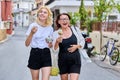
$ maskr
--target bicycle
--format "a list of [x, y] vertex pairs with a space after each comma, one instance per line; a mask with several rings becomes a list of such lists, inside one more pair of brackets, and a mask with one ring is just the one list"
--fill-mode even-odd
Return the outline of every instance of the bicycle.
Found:
[[113, 38], [109, 38], [107, 36], [103, 36], [104, 38], [108, 38], [108, 39], [107, 43], [101, 48], [101, 51], [99, 55], [100, 60], [103, 61], [107, 58], [105, 57], [108, 56], [109, 57], [109, 61], [111, 65], [113, 65], [117, 64], [119, 57], [119, 50], [115, 45], [116, 42], [118, 42], [118, 40], [116, 40]]

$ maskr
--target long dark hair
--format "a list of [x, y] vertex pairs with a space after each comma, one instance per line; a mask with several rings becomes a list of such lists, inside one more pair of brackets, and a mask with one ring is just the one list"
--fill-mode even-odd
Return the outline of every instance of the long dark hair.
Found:
[[60, 16], [64, 15], [68, 16], [69, 20], [71, 19], [70, 15], [67, 13], [62, 13], [58, 15], [56, 19], [56, 25], [58, 29], [62, 26], [57, 22], [60, 20]]

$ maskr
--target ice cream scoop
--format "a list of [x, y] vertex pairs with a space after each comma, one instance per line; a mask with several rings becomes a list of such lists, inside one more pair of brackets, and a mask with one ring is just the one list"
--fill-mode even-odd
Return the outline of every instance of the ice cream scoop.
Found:
[[49, 35], [46, 39], [46, 42], [49, 43], [53, 41], [53, 40]]
[[63, 34], [62, 29], [59, 29], [58, 34], [61, 35]]

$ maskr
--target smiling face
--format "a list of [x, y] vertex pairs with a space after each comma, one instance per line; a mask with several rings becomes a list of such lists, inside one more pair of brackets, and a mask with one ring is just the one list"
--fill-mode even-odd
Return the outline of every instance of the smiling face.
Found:
[[46, 21], [48, 17], [48, 13], [47, 9], [43, 8], [38, 12], [38, 17], [40, 21]]
[[51, 26], [53, 22], [52, 12], [51, 12], [50, 8], [49, 8], [46, 6], [42, 6], [38, 9], [37, 14], [36, 22], [40, 25], [45, 26]]
[[61, 15], [59, 21], [58, 22], [61, 26], [63, 28], [69, 27], [70, 23], [70, 20], [68, 16], [66, 15]]

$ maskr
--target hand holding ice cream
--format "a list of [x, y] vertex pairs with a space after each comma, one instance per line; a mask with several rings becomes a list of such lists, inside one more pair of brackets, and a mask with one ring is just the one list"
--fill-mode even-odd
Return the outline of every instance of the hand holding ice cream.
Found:
[[60, 42], [62, 42], [63, 37], [62, 39], [63, 32], [62, 29], [59, 29], [58, 32], [59, 36], [57, 41]]
[[48, 43], [51, 43], [53, 41], [52, 37], [48, 36], [46, 39], [47, 44]]

